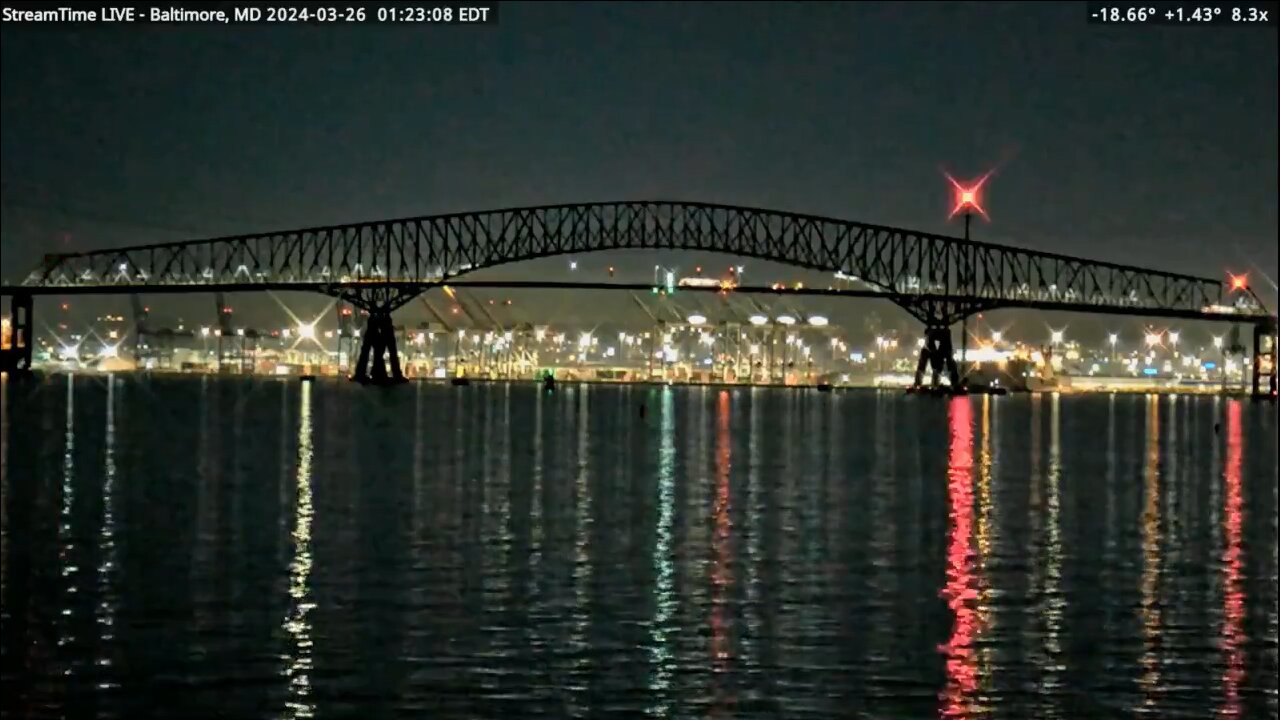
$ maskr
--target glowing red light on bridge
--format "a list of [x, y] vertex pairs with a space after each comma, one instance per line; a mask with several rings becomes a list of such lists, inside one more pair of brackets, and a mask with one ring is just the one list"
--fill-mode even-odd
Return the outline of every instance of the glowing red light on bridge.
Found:
[[948, 173], [943, 173], [953, 188], [954, 194], [953, 199], [954, 205], [947, 219], [949, 219], [971, 208], [985, 219], [990, 219], [981, 204], [982, 198], [981, 192], [983, 186], [993, 172], [989, 171], [971, 184], [966, 185], [959, 182]]
[[1239, 275], [1234, 275], [1229, 273], [1231, 290], [1236, 291], [1240, 291], [1247, 290], [1248, 287], [1247, 282], [1247, 274]]

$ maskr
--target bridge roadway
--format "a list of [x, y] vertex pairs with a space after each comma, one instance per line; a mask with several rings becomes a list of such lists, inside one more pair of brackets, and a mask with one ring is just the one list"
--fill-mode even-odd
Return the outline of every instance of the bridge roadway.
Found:
[[[343, 299], [369, 312], [355, 379], [383, 383], [401, 379], [390, 314], [424, 291], [446, 284], [472, 287], [649, 290], [650, 284], [467, 281], [462, 276], [502, 264], [569, 254], [642, 249], [723, 253], [856, 277], [859, 289], [736, 287], [732, 292], [884, 298], [898, 304], [926, 326], [917, 377], [931, 366], [935, 385], [942, 370], [958, 385], [949, 327], [972, 314], [998, 308], [1025, 308], [1253, 323], [1256, 355], [1274, 335], [1276, 322], [1250, 291], [1217, 280], [877, 225], [773, 210], [681, 201], [629, 201], [516, 208], [389, 220], [50, 255], [18, 286], [0, 287], [0, 295], [13, 296], [14, 329], [22, 339], [30, 336], [34, 295], [287, 291], [315, 291]], [[6, 367], [30, 367], [30, 343], [7, 356]], [[715, 288], [680, 288], [676, 292], [721, 291]]]

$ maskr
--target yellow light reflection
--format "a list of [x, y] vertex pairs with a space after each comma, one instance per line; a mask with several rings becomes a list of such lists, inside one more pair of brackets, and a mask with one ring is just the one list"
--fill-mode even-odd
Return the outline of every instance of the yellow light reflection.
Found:
[[[994, 425], [995, 405], [990, 395], [983, 395], [981, 426], [982, 435], [976, 499], [978, 509], [976, 538], [977, 550], [977, 567], [978, 601], [976, 607], [978, 632], [985, 633], [992, 625], [992, 607], [993, 601], [991, 584], [988, 573], [988, 564], [995, 533], [994, 506], [991, 484], [994, 461], [991, 440]], [[979, 686], [984, 692], [989, 691], [988, 683], [991, 678], [992, 646], [988, 644], [981, 647], [977, 657], [977, 670]]]
[[289, 698], [286, 704], [288, 717], [297, 718], [314, 717], [315, 707], [311, 697], [312, 692], [310, 675], [313, 663], [313, 647], [309, 614], [316, 605], [311, 598], [310, 577], [312, 566], [311, 529], [313, 514], [311, 481], [313, 452], [312, 435], [311, 383], [303, 383], [301, 387], [298, 439], [298, 462], [296, 484], [295, 520], [292, 535], [294, 546], [294, 556], [290, 566], [289, 594], [291, 607], [282, 626], [292, 642], [287, 658], [286, 675], [289, 679]]
[[674, 501], [675, 450], [674, 395], [671, 386], [661, 388], [660, 441], [658, 453], [658, 519], [654, 552], [652, 560], [656, 579], [654, 584], [655, 616], [650, 627], [650, 653], [653, 672], [649, 687], [654, 704], [650, 708], [650, 713], [665, 718], [669, 713], [669, 691], [674, 665], [669, 636], [676, 604], [674, 593], [674, 566], [672, 560], [674, 513]]
[[[727, 617], [726, 602], [733, 580], [730, 563], [731, 525], [729, 511], [731, 447], [730, 422], [730, 399], [728, 391], [722, 390], [718, 393], [716, 426], [715, 477], [716, 492], [713, 518], [715, 534], [712, 543], [713, 564], [712, 569], [712, 605], [710, 618], [711, 630], [711, 652], [713, 672], [718, 674], [726, 672], [732, 655], [728, 629], [731, 619]], [[715, 710], [717, 715], [728, 710], [722, 703], [732, 706], [733, 700], [732, 696], [725, 698], [719, 698]]]
[[1144, 707], [1155, 708], [1158, 693], [1162, 689], [1158, 653], [1158, 645], [1161, 628], [1161, 614], [1158, 595], [1158, 582], [1161, 570], [1160, 560], [1161, 524], [1159, 499], [1160, 489], [1159, 405], [1157, 395], [1147, 395], [1146, 449], [1144, 463], [1145, 506], [1142, 517], [1142, 546], [1144, 563], [1140, 586], [1141, 596], [1140, 618], [1143, 630], [1143, 650], [1139, 683], [1144, 693]]

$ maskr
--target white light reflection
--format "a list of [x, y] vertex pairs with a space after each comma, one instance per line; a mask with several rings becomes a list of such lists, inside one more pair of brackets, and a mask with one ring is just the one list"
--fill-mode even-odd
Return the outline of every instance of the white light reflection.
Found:
[[1041, 695], [1050, 705], [1048, 716], [1058, 717], [1057, 708], [1052, 706], [1061, 695], [1062, 674], [1065, 669], [1061, 664], [1062, 654], [1061, 638], [1067, 601], [1061, 588], [1063, 556], [1061, 532], [1061, 506], [1060, 483], [1062, 472], [1060, 433], [1060, 395], [1054, 392], [1050, 401], [1050, 423], [1047, 511], [1048, 517], [1046, 570], [1044, 584], [1045, 608], [1045, 675], [1041, 687]]
[[[74, 563], [75, 544], [71, 521], [71, 513], [74, 500], [74, 479], [75, 473], [74, 450], [75, 443], [74, 430], [74, 375], [68, 374], [66, 385], [65, 445], [58, 531], [60, 546], [59, 556], [60, 572], [64, 589], [64, 595], [59, 617], [57, 646], [62, 647], [75, 642], [74, 629], [77, 625], [72, 616], [78, 590], [75, 580], [78, 569]], [[74, 667], [70, 664], [62, 669], [66, 676], [74, 675]]]
[[544, 393], [536, 393], [535, 398], [535, 417], [533, 431], [534, 458], [532, 471], [533, 475], [533, 496], [531, 500], [531, 546], [529, 556], [529, 575], [531, 586], [531, 596], [538, 597], [538, 582], [542, 557], [543, 529], [543, 470], [544, 464], [543, 431], [543, 403]]
[[675, 451], [674, 430], [674, 393], [670, 387], [664, 387], [661, 391], [660, 445], [658, 455], [658, 521], [653, 558], [655, 576], [655, 616], [650, 628], [651, 637], [650, 650], [653, 675], [650, 686], [654, 704], [650, 709], [650, 714], [665, 718], [669, 713], [669, 691], [674, 665], [669, 636], [676, 604], [674, 593], [674, 567], [671, 556], [673, 543]]
[[313, 455], [312, 438], [311, 383], [303, 383], [301, 387], [301, 401], [299, 417], [298, 447], [297, 491], [294, 529], [292, 535], [294, 546], [294, 558], [290, 565], [290, 580], [289, 584], [290, 608], [282, 626], [292, 642], [287, 658], [286, 674], [289, 679], [289, 695], [286, 717], [297, 718], [313, 718], [315, 709], [311, 697], [310, 672], [312, 668], [312, 656], [311, 623], [308, 616], [315, 606], [310, 597], [309, 579], [312, 566], [311, 529], [313, 514], [311, 482], [311, 468]]
[[[578, 395], [579, 403], [576, 420], [578, 424], [577, 453], [578, 474], [575, 480], [575, 526], [576, 530], [573, 579], [575, 599], [574, 616], [571, 638], [572, 646], [576, 649], [573, 673], [583, 677], [588, 671], [590, 660], [588, 633], [590, 626], [590, 591], [592, 572], [589, 543], [593, 518], [590, 485], [590, 418], [587, 385], [579, 386]], [[582, 716], [584, 708], [577, 705], [579, 695], [575, 694], [570, 711], [573, 716]]]
[[[114, 513], [116, 482], [114, 389], [117, 383], [114, 376], [109, 375], [106, 379], [107, 388], [104, 466], [104, 479], [102, 493], [102, 525], [99, 538], [99, 551], [101, 559], [98, 569], [98, 590], [99, 600], [97, 618], [99, 629], [99, 655], [97, 663], [100, 672], [109, 673], [113, 662], [110, 652], [114, 638], [114, 625], [116, 613], [115, 583], [117, 574], [118, 554], [115, 541], [116, 522]], [[112, 682], [105, 680], [98, 683], [98, 689], [108, 689], [116, 685]]]

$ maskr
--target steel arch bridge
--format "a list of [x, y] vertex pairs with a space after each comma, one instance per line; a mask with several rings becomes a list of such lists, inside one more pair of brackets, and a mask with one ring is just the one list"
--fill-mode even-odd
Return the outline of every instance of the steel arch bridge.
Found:
[[17, 287], [3, 289], [14, 296], [75, 292], [196, 292], [306, 289], [343, 298], [370, 312], [371, 350], [376, 357], [395, 352], [393, 339], [380, 339], [382, 325], [390, 331], [389, 314], [426, 289], [478, 270], [525, 260], [609, 250], [646, 249], [718, 252], [851, 276], [902, 307], [926, 325], [927, 342], [946, 342], [932, 353], [950, 359], [949, 326], [975, 312], [1003, 307], [1026, 307], [1209, 319], [1268, 319], [1259, 303], [1232, 304], [1230, 289], [1219, 280], [1160, 271], [878, 225], [765, 209], [681, 201], [627, 201], [530, 207], [407, 218], [51, 255]]

